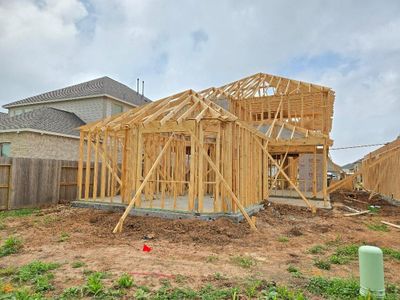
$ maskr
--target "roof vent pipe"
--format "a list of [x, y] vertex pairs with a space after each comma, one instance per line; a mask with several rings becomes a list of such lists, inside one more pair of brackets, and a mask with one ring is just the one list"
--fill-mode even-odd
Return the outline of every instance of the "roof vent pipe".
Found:
[[144, 81], [142, 81], [142, 96], [144, 96]]
[[139, 95], [139, 78], [137, 78], [137, 87], [136, 91]]

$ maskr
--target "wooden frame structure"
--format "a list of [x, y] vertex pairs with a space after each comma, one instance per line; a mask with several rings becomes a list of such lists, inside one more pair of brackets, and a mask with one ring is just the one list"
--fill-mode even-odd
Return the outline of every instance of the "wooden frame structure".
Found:
[[[78, 199], [89, 201], [101, 201], [127, 204], [127, 209], [113, 232], [121, 231], [123, 222], [133, 207], [204, 213], [242, 213], [254, 230], [256, 226], [245, 210], [266, 199], [277, 182], [284, 181], [285, 186], [292, 188], [313, 212], [314, 207], [298, 186], [295, 169], [296, 158], [299, 153], [322, 153], [327, 158], [327, 149], [331, 142], [326, 132], [331, 127], [328, 115], [330, 108], [314, 108], [315, 122], [308, 122], [304, 128], [298, 125], [302, 122], [297, 116], [303, 113], [303, 123], [310, 118], [310, 103], [323, 94], [330, 99], [332, 93], [325, 88], [284, 79], [278, 80], [274, 91], [281, 94], [278, 106], [275, 105], [276, 95], [267, 96], [263, 94], [256, 95], [260, 89], [268, 90], [266, 80], [275, 81], [264, 73], [256, 75], [220, 88], [211, 88], [198, 93], [188, 90], [91, 124], [81, 127], [80, 156], [78, 171]], [[307, 94], [303, 98], [300, 112], [292, 106], [296, 101], [294, 97], [299, 92]], [[89, 167], [83, 173], [83, 166], [94, 162], [93, 172]], [[286, 96], [281, 92], [280, 85], [285, 86]], [[268, 110], [259, 110], [260, 105]], [[87, 183], [93, 179], [92, 187]], [[322, 192], [326, 195], [326, 184]]]
[[341, 188], [349, 183], [354, 184], [355, 179], [359, 176], [361, 176], [363, 187], [367, 190], [371, 192], [370, 197], [371, 198], [376, 194], [380, 194], [391, 199], [400, 200], [400, 176], [398, 171], [400, 167], [400, 138], [397, 139], [374, 151], [366, 155], [362, 161], [362, 164], [359, 170], [344, 179], [337, 182], [328, 188], [328, 192], [332, 192]]
[[[327, 190], [327, 172], [329, 148], [333, 141], [328, 137], [332, 127], [333, 113], [334, 91], [327, 87], [273, 75], [259, 73], [222, 86], [217, 88], [213, 87], [199, 92], [206, 98], [218, 104], [237, 116], [240, 120], [262, 132], [269, 140], [268, 151], [276, 158], [281, 161], [283, 168], [290, 173], [290, 177], [299, 189], [313, 198], [322, 198], [327, 206], [328, 195]], [[282, 197], [294, 195], [287, 188], [292, 187], [282, 174], [278, 174], [273, 164], [269, 171], [270, 175], [278, 175], [270, 179], [270, 188], [280, 187]], [[303, 170], [308, 166], [308, 170]]]

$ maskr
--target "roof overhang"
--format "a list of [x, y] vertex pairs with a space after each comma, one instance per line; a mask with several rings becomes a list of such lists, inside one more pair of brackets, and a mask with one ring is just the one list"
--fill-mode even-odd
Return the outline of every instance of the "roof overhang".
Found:
[[96, 94], [98, 95], [82, 96], [83, 97], [66, 98], [50, 100], [37, 102], [28, 103], [16, 104], [7, 104], [2, 106], [2, 107], [7, 109], [11, 108], [28, 106], [33, 105], [39, 105], [45, 103], [52, 103], [69, 101], [76, 100], [83, 100], [98, 97], [106, 97], [119, 102], [123, 103], [132, 107], [138, 107], [138, 105], [130, 102], [128, 102], [112, 96], [108, 94]]
[[43, 135], [48, 135], [62, 137], [69, 138], [78, 139], [81, 137], [72, 135], [58, 133], [56, 132], [45, 131], [29, 128], [21, 128], [19, 129], [10, 129], [0, 130], [0, 134], [3, 133], [16, 133], [18, 134], [22, 132], [26, 132], [35, 133]]

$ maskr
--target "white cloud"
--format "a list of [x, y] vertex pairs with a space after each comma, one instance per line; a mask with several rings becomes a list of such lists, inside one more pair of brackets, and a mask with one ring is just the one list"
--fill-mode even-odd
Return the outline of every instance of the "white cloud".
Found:
[[[20, 98], [96, 77], [107, 75], [135, 87], [136, 77], [146, 80], [146, 94], [154, 99], [188, 88], [200, 89], [212, 85], [217, 86], [257, 72], [277, 73], [330, 86], [336, 91], [335, 116], [332, 134], [336, 146], [372, 143], [391, 140], [399, 133], [397, 115], [400, 111], [399, 101], [400, 83], [400, 4], [397, 0], [385, 1], [385, 5], [377, 1], [284, 1], [164, 1], [158, 0], [138, 1], [76, 0], [30, 1], [26, 0], [0, 1], [0, 99], [3, 104]], [[332, 152], [333, 157], [340, 163], [355, 160], [371, 149]]]

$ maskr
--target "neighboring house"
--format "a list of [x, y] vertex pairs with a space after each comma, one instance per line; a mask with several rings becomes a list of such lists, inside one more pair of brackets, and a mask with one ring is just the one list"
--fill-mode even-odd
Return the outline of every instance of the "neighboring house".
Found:
[[361, 165], [362, 161], [362, 159], [360, 159], [356, 161], [342, 166], [343, 171], [348, 174], [350, 175], [353, 174], [358, 171]]
[[0, 113], [0, 152], [1, 156], [73, 160], [78, 160], [79, 138], [79, 132], [77, 128], [82, 125], [116, 114], [123, 112], [151, 101], [127, 86], [108, 77], [103, 77], [97, 79], [13, 102], [2, 106], [8, 110], [8, 114]]

